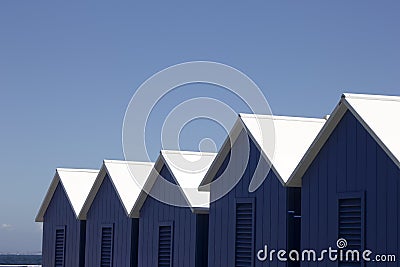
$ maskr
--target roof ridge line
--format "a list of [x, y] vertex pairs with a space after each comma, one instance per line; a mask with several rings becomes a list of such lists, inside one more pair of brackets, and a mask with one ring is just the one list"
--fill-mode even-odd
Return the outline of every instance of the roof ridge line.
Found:
[[99, 172], [99, 170], [95, 169], [87, 169], [71, 168], [56, 168], [57, 173], [58, 171], [71, 172], [88, 172], [92, 173]]
[[393, 101], [399, 101], [400, 103], [400, 96], [390, 95], [382, 95], [366, 94], [348, 93], [343, 93], [342, 96], [342, 98], [346, 99], [347, 98], [359, 99], [372, 100]]
[[130, 164], [147, 165], [154, 165], [154, 162], [138, 161], [134, 161], [118, 160], [110, 160], [104, 159], [103, 161], [106, 163], [124, 164]]
[[160, 153], [164, 153], [163, 152], [172, 154], [195, 155], [208, 155], [212, 156], [218, 154], [215, 152], [202, 152], [194, 151], [176, 150], [161, 150]]
[[242, 118], [248, 118], [267, 119], [278, 120], [295, 121], [314, 122], [323, 122], [327, 120], [323, 118], [307, 117], [292, 116], [276, 115], [256, 114], [243, 113], [239, 113], [239, 116]]

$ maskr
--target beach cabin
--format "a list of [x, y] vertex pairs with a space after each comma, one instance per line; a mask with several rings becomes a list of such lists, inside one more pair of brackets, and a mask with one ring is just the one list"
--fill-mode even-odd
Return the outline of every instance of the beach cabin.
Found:
[[104, 160], [103, 164], [82, 210], [82, 215], [86, 220], [86, 251], [85, 266], [112, 266], [116, 267], [120, 266], [129, 267], [137, 266], [137, 249], [138, 227], [138, 219], [130, 218], [129, 214], [138, 197], [141, 190], [139, 184], [135, 182], [133, 175], [141, 179], [148, 176], [153, 166], [153, 163], [143, 162], [135, 162], [108, 160]]
[[38, 213], [35, 222], [43, 222], [42, 261], [42, 267], [60, 266], [67, 267], [84, 267], [85, 235], [86, 222], [80, 214], [85, 201], [98, 174], [98, 170], [74, 169], [62, 169], [58, 168], [56, 172]]
[[322, 119], [246, 114], [240, 114], [234, 126], [201, 185], [201, 189], [210, 191], [211, 201], [209, 215], [209, 267], [230, 266], [295, 266], [297, 264], [289, 261], [278, 261], [275, 253], [270, 260], [270, 250], [295, 249], [300, 246], [300, 188], [285, 188], [285, 183], [316, 136], [326, 121]]
[[[332, 114], [290, 179], [288, 185], [302, 187], [302, 204], [301, 247], [314, 249], [319, 251], [330, 246], [336, 249], [341, 247], [344, 251], [369, 249], [374, 253], [369, 257], [373, 262], [376, 254], [395, 255], [399, 258], [400, 244], [400, 128], [399, 122], [400, 110], [400, 96], [387, 96], [352, 94], [344, 94]], [[354, 262], [350, 257], [334, 262], [324, 259], [325, 266], [364, 266], [364, 262]], [[370, 262], [366, 266], [397, 266], [398, 264], [391, 262], [382, 263]], [[320, 266], [320, 262], [307, 262], [302, 262], [302, 266]], [[342, 241], [337, 243], [337, 239], [346, 239]]]
[[150, 176], [138, 203], [132, 211], [132, 217], [139, 217], [139, 266], [144, 267], [164, 266], [185, 267], [191, 266], [196, 267], [203, 267], [207, 265], [208, 219], [209, 196], [208, 192], [199, 192], [198, 187], [208, 169], [215, 157], [216, 153], [208, 153], [173, 151], [161, 151], [160, 155]]

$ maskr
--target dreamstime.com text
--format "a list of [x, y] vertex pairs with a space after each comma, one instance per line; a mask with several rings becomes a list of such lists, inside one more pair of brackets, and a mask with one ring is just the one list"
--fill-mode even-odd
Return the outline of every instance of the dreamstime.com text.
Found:
[[276, 259], [279, 261], [305, 261], [312, 262], [328, 260], [330, 261], [349, 262], [358, 262], [362, 261], [367, 262], [396, 262], [396, 254], [375, 254], [370, 250], [367, 249], [362, 251], [351, 249], [346, 249], [347, 245], [347, 240], [342, 238], [338, 239], [336, 244], [337, 248], [329, 247], [318, 252], [316, 250], [310, 249], [300, 251], [292, 250], [288, 252], [285, 250], [268, 250], [268, 246], [266, 244], [263, 249], [260, 249], [257, 253], [257, 259], [260, 261], [273, 261]]

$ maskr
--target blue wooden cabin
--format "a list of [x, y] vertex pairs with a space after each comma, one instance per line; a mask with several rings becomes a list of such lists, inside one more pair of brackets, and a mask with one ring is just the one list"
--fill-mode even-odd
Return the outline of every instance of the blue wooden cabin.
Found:
[[207, 265], [208, 220], [209, 192], [198, 192], [198, 187], [216, 154], [208, 153], [173, 151], [161, 151], [160, 155], [150, 176], [138, 203], [132, 210], [131, 216], [139, 218], [139, 266], [144, 267], [164, 266], [185, 267], [191, 266], [203, 267]]
[[85, 238], [85, 231], [86, 223], [80, 214], [85, 201], [89, 194], [98, 173], [96, 170], [72, 169], [62, 169], [58, 168], [56, 172], [38, 213], [36, 218], [36, 222], [43, 222], [42, 261], [42, 267], [60, 266], [69, 267], [84, 267]]
[[109, 160], [105, 160], [82, 210], [82, 215], [86, 220], [86, 249], [85, 266], [117, 266], [132, 267], [137, 266], [137, 249], [138, 227], [138, 220], [134, 218], [130, 218], [129, 213], [137, 200], [141, 189], [140, 185], [133, 179], [147, 179], [147, 178], [154, 164], [146, 162], [136, 162]]
[[[399, 123], [400, 109], [400, 97], [368, 95], [344, 94], [327, 122], [289, 181], [289, 186], [302, 187], [302, 203], [301, 248], [325, 249], [330, 246], [337, 249], [336, 243], [339, 238], [343, 238], [348, 242], [344, 250], [351, 249], [359, 250], [370, 249], [374, 253], [399, 255], [400, 245], [400, 131]], [[303, 262], [301, 266], [364, 266], [365, 262], [345, 262], [345, 261]], [[398, 266], [398, 263], [382, 263], [370, 262], [365, 266]]]
[[[284, 187], [288, 178], [324, 124], [325, 119], [317, 119], [249, 114], [240, 114], [234, 126], [201, 185], [201, 189], [209, 191], [211, 200], [209, 215], [209, 267], [230, 266], [292, 266], [286, 262], [278, 262], [276, 258], [272, 261], [257, 260], [257, 253], [267, 245], [269, 250], [290, 249], [299, 247], [300, 212], [300, 189]], [[264, 253], [260, 253], [261, 259]]]

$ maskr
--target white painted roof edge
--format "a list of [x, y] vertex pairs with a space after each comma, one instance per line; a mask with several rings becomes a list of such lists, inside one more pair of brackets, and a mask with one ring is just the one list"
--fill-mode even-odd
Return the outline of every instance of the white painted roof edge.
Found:
[[288, 180], [287, 185], [293, 187], [301, 187], [302, 183], [302, 177], [325, 143], [347, 110], [349, 110], [363, 126], [373, 138], [387, 154], [400, 169], [400, 163], [393, 154], [380, 139], [375, 133], [366, 123], [363, 119], [354, 109], [346, 99], [347, 98], [378, 100], [391, 101], [400, 101], [400, 97], [396, 96], [373, 95], [357, 94], [343, 93], [339, 102], [323, 127], [301, 160]]
[[79, 215], [80, 220], [86, 220], [87, 214], [97, 194], [106, 175], [109, 175], [111, 179], [110, 179], [114, 189], [115, 190], [122, 205], [127, 215], [128, 217], [130, 213], [126, 208], [121, 198], [120, 194], [116, 188], [113, 180], [107, 169], [107, 164], [105, 163], [131, 164], [146, 165], [151, 166], [154, 164], [150, 162], [134, 161], [112, 160], [110, 160], [104, 159], [98, 175], [91, 190]]
[[161, 150], [160, 152], [162, 155], [167, 154], [173, 154], [190, 155], [205, 155], [214, 156], [218, 153], [210, 152], [206, 152], [190, 151], [172, 150]]
[[228, 135], [225, 139], [223, 144], [217, 154], [213, 162], [210, 167], [206, 173], [204, 178], [199, 187], [199, 191], [210, 191], [209, 184], [215, 176], [230, 150], [230, 141], [232, 145], [235, 143], [240, 133], [244, 128], [243, 122], [240, 117], [240, 113]]
[[380, 100], [387, 101], [399, 101], [400, 103], [400, 96], [381, 95], [367, 94], [363, 94], [347, 93], [343, 93], [342, 96], [342, 98], [346, 98], [361, 99]]
[[[129, 161], [109, 160], [105, 160], [104, 162], [106, 166], [107, 173], [111, 179], [110, 179], [112, 183], [113, 187], [116, 192], [121, 203], [128, 217], [130, 216], [130, 213], [135, 204], [138, 200], [140, 193], [143, 189], [141, 185], [139, 185], [136, 181], [132, 181], [137, 187], [140, 191], [133, 203], [128, 206], [127, 206], [126, 201], [121, 198], [124, 197], [120, 194], [123, 192], [120, 192], [117, 188], [115, 184], [115, 177], [114, 177], [110, 174], [108, 169], [107, 167], [107, 163], [118, 164], [123, 164], [127, 167], [129, 165], [142, 165], [152, 167], [154, 166], [154, 163], [150, 162], [136, 161]], [[125, 198], [128, 197], [129, 193]], [[131, 173], [131, 170], [128, 171]], [[148, 177], [146, 177], [147, 181]], [[151, 170], [150, 173], [151, 175]]]
[[110, 160], [106, 159], [102, 161], [105, 163], [112, 163], [116, 164], [114, 163], [121, 164], [127, 164], [144, 165], [151, 166], [155, 164], [151, 162], [139, 161], [132, 161], [116, 160]]
[[239, 117], [242, 118], [248, 118], [267, 119], [278, 120], [295, 121], [314, 122], [318, 122], [325, 121], [325, 119], [323, 118], [300, 117], [295, 116], [291, 116], [271, 115], [253, 114], [243, 113], [239, 113]]
[[56, 168], [57, 173], [58, 171], [67, 172], [81, 172], [96, 173], [98, 172], [98, 170], [90, 169], [78, 169], [62, 168]]
[[[243, 126], [247, 133], [253, 141], [257, 148], [260, 152], [264, 159], [270, 167], [273, 172], [282, 185], [282, 186], [286, 186], [288, 180], [285, 182], [281, 175], [275, 167], [275, 166], [264, 150], [254, 136], [251, 131], [246, 125], [243, 121]], [[295, 121], [306, 122], [325, 123], [326, 119], [298, 117], [281, 116], [261, 115], [262, 116], [266, 116], [270, 118], [271, 119], [276, 120]]]
[[[60, 181], [62, 185], [62, 179], [61, 181], [59, 173], [60, 171], [65, 172], [84, 172], [95, 173], [99, 172], [98, 170], [90, 169], [83, 169], [61, 168], [56, 168], [55, 173], [45, 196], [40, 207], [37, 215], [35, 219], [35, 222], [43, 222], [44, 220], [44, 216], [51, 201], [57, 187]], [[74, 209], [68, 194], [63, 185], [63, 189], [65, 193], [73, 211], [77, 219], [79, 219], [79, 214], [76, 214], [76, 212]]]
[[[206, 174], [205, 177], [200, 185], [199, 190], [204, 191], [209, 191], [209, 184], [215, 175], [225, 159], [226, 156], [230, 149], [229, 146], [229, 140], [231, 135], [233, 138], [232, 143], [234, 143], [239, 135], [240, 132], [244, 129], [253, 141], [257, 148], [261, 153], [263, 157], [271, 167], [271, 169], [275, 174], [283, 186], [285, 186], [289, 180], [286, 183], [279, 173], [273, 165], [263, 149], [262, 148], [246, 125], [240, 118], [250, 118], [279, 120], [296, 121], [323, 123], [326, 123], [327, 119], [325, 118], [312, 118], [306, 117], [284, 116], [267, 115], [257, 114], [239, 113], [238, 118], [225, 141], [209, 170]], [[324, 116], [328, 118], [330, 115]]]
[[134, 218], [139, 218], [140, 216], [140, 211], [147, 198], [148, 194], [152, 188], [161, 170], [165, 163], [162, 157], [161, 156], [161, 150], [160, 153], [147, 179], [145, 184], [141, 190], [141, 192], [140, 192], [137, 200], [133, 206], [131, 211], [129, 213], [129, 217]]
[[271, 168], [277, 178], [281, 183], [284, 187], [285, 186], [285, 182], [284, 180], [274, 166], [274, 165], [259, 143], [253, 135], [249, 128], [248, 128], [244, 122], [243, 121], [243, 126], [246, 131], [248, 135], [253, 141], [253, 142], [257, 148], [264, 159]]
[[87, 216], [87, 212], [88, 212], [100, 187], [102, 182], [104, 179], [106, 173], [107, 173], [105, 169], [105, 164], [103, 160], [102, 165], [93, 185], [85, 202], [81, 211], [78, 217], [82, 220], [86, 220]]
[[[168, 169], [168, 170], [172, 176], [172, 177], [176, 183], [183, 197], [190, 208], [192, 212], [194, 211], [192, 206], [189, 200], [184, 191], [179, 184], [178, 180], [175, 176], [169, 165], [165, 159], [163, 153], [161, 153], [161, 156], [163, 160], [164, 164]], [[180, 153], [176, 153], [176, 151], [169, 151], [169, 152], [174, 154], [178, 154]], [[186, 153], [186, 155], [195, 155], [192, 153]]]
[[[170, 173], [171, 173], [174, 180], [178, 186], [182, 194], [190, 208], [193, 213], [204, 213], [204, 211], [209, 209], [209, 204], [208, 207], [197, 207], [193, 206], [188, 197], [188, 196], [183, 189], [180, 184], [178, 179], [177, 179], [164, 156], [167, 153], [171, 154], [190, 155], [204, 155], [216, 157], [218, 153], [208, 152], [201, 152], [189, 151], [169, 150], [162, 150], [161, 152], [161, 156], [163, 160], [164, 164], [168, 169]], [[202, 192], [199, 189], [201, 182], [197, 189], [198, 192]]]
[[[140, 218], [140, 211], [148, 196], [148, 193], [152, 188], [156, 181], [163, 166], [166, 166], [171, 174], [175, 182], [179, 185], [179, 184], [176, 178], [173, 174], [168, 165], [168, 164], [164, 158], [163, 154], [168, 153], [192, 155], [201, 155], [202, 153], [208, 155], [217, 155], [217, 153], [205, 152], [186, 151], [172, 150], [161, 150], [159, 155], [149, 176], [144, 187], [141, 192], [138, 198], [129, 215], [132, 218]], [[182, 189], [181, 188], [181, 192], [191, 209], [192, 213], [207, 213], [208, 208], [198, 207], [192, 207], [190, 203]], [[146, 190], [143, 189], [146, 188]]]
[[44, 220], [44, 215], [47, 210], [48, 207], [53, 196], [57, 186], [60, 180], [59, 176], [56, 169], [56, 172], [50, 184], [46, 194], [43, 200], [35, 219], [35, 222], [43, 222]]
[[393, 101], [400, 102], [400, 97], [393, 96], [369, 95], [346, 94], [342, 94], [341, 102], [345, 104], [348, 110], [350, 110], [352, 113], [372, 137], [397, 166], [400, 168], [400, 159], [396, 158], [391, 149], [386, 146], [386, 145], [381, 139], [378, 135], [367, 123], [363, 118], [353, 107], [346, 99], [351, 98], [365, 99], [385, 101]]
[[318, 134], [312, 143], [309, 148], [305, 153], [293, 172], [292, 173], [287, 182], [286, 185], [290, 187], [301, 187], [301, 177], [299, 182], [299, 177], [303, 175], [311, 162], [311, 158], [314, 158], [327, 140], [326, 133], [331, 133], [344, 114], [347, 109], [343, 103], [339, 102]]
[[[283, 179], [277, 171], [263, 150], [260, 145], [254, 137], [251, 132], [246, 126], [242, 119], [244, 114], [246, 118], [255, 118], [254, 114], [245, 114], [240, 113], [238, 118], [234, 126], [230, 132], [228, 137], [225, 140], [223, 144], [214, 161], [207, 172], [203, 180], [200, 184], [199, 189], [201, 191], [210, 191], [209, 185], [212, 181], [219, 169], [222, 165], [226, 157], [230, 150], [229, 140], [232, 135], [232, 145], [235, 143], [241, 131], [245, 130], [248, 136], [251, 138], [263, 157], [271, 167], [271, 169], [275, 174], [282, 185], [286, 185]], [[271, 118], [271, 115], [255, 115], [260, 116]], [[280, 116], [280, 118], [291, 118], [284, 116]]]

